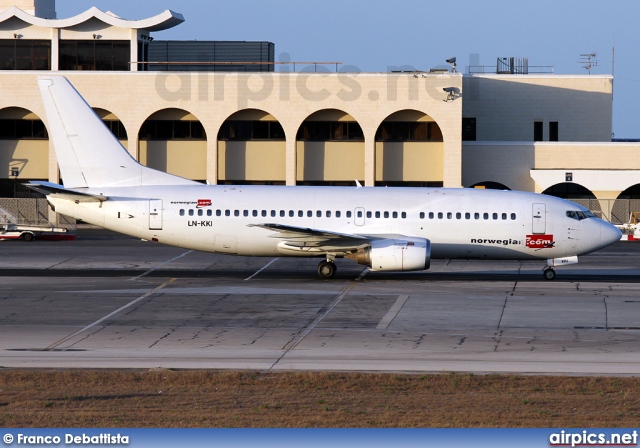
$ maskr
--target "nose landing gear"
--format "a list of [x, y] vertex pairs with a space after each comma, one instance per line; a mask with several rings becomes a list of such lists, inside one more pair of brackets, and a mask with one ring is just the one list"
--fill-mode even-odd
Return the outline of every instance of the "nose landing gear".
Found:
[[543, 275], [546, 280], [554, 280], [556, 276], [555, 270], [549, 267], [545, 267], [543, 271]]

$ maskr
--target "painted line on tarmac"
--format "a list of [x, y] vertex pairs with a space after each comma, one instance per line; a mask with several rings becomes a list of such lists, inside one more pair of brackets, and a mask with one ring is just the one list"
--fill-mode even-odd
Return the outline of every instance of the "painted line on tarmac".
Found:
[[171, 278], [171, 279], [143, 295], [103, 317], [79, 330], [61, 339], [46, 347], [45, 350], [51, 350], [55, 349], [63, 343], [84, 332], [106, 320], [124, 310], [145, 299], [159, 291], [174, 282], [177, 278]]
[[253, 278], [259, 274], [273, 263], [279, 259], [280, 258], [274, 258], [268, 263], [252, 275], [244, 280], [247, 281]]
[[158, 265], [148, 270], [136, 277], [134, 277], [130, 280], [137, 280], [166, 265], [193, 252], [193, 250], [190, 250], [186, 252], [173, 258]]
[[400, 295], [396, 301], [393, 305], [381, 320], [378, 324], [376, 328], [379, 329], [387, 329], [391, 323], [397, 316], [409, 297], [409, 295]]

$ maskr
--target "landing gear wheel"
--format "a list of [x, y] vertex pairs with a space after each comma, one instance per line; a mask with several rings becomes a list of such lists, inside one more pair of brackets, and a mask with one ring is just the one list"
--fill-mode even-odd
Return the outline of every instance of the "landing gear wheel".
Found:
[[319, 277], [327, 279], [333, 278], [336, 272], [336, 267], [334, 263], [329, 261], [324, 260], [319, 263], [317, 270]]
[[547, 280], [554, 280], [556, 275], [555, 271], [553, 269], [549, 268], [548, 268], [543, 271], [544, 278]]

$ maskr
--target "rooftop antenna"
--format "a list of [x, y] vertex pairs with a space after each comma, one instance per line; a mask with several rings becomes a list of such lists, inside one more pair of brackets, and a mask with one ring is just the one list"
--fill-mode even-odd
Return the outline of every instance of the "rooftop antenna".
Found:
[[580, 57], [581, 57], [580, 62], [581, 64], [585, 64], [581, 67], [588, 70], [588, 74], [591, 74], [591, 69], [594, 67], [598, 66], [598, 60], [595, 60], [596, 56], [597, 56], [595, 52], [587, 54], [581, 54]]

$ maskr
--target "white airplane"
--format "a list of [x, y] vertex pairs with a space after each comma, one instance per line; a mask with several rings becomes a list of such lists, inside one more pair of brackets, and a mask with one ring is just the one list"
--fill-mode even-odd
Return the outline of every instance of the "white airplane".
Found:
[[336, 271], [334, 260], [340, 257], [352, 259], [374, 271], [416, 271], [429, 269], [431, 259], [547, 260], [543, 276], [549, 280], [555, 277], [554, 266], [577, 263], [577, 257], [597, 250], [620, 240], [621, 232], [614, 226], [597, 218], [587, 209], [569, 201], [550, 196], [524, 192], [466, 189], [430, 188], [295, 187], [263, 186], [211, 186], [144, 167], [132, 158], [66, 78], [59, 76], [40, 76], [38, 82], [64, 186], [47, 182], [30, 182], [29, 187], [46, 195], [51, 206], [56, 212], [120, 233], [179, 247], [216, 253], [261, 256], [321, 257], [317, 272], [321, 278], [332, 278]]

